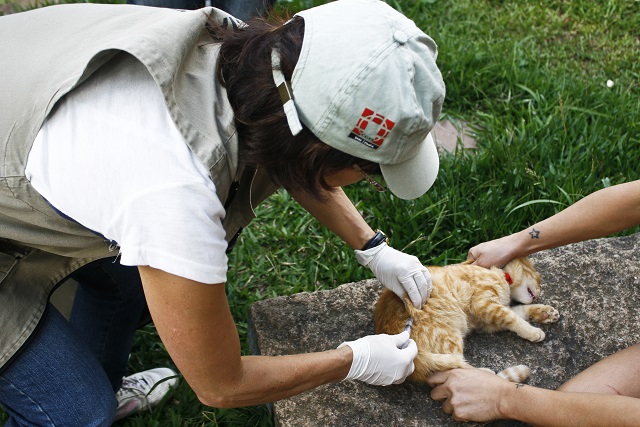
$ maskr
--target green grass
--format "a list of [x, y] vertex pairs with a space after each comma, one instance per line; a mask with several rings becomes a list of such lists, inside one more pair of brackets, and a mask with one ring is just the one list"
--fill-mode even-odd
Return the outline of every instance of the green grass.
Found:
[[[460, 261], [472, 245], [519, 230], [554, 213], [594, 191], [607, 186], [640, 178], [638, 163], [640, 156], [640, 1], [454, 1], [402, 0], [390, 3], [416, 21], [439, 45], [438, 63], [448, 88], [443, 117], [471, 123], [480, 149], [442, 153], [439, 178], [427, 195], [417, 201], [402, 201], [388, 193], [376, 193], [364, 182], [345, 189], [372, 227], [387, 231], [394, 246], [417, 255], [425, 264], [444, 264]], [[351, 251], [310, 217], [285, 192], [279, 192], [257, 209], [258, 218], [246, 229], [230, 258], [228, 296], [241, 338], [246, 343], [246, 323], [249, 305], [261, 299], [299, 292], [333, 288], [340, 284], [371, 277], [371, 273], [358, 265]], [[234, 410], [219, 410], [201, 406], [184, 382], [161, 411], [120, 422], [122, 426], [173, 425], [224, 426], [267, 426], [272, 423], [264, 406]], [[138, 370], [171, 363], [151, 326], [138, 334], [130, 368]], [[311, 6], [312, 0], [279, 3], [292, 9]], [[613, 89], [606, 86], [608, 78], [615, 82]], [[624, 234], [640, 231], [638, 226]]]

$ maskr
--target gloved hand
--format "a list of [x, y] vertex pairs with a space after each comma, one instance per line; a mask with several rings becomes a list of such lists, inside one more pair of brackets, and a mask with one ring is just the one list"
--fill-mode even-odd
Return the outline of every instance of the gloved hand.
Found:
[[[345, 342], [338, 347], [349, 346], [353, 352], [353, 360], [349, 373], [345, 379], [360, 380], [373, 385], [381, 385], [400, 384], [415, 370], [413, 361], [418, 352], [415, 341], [409, 338], [409, 331], [404, 331], [396, 335], [383, 334], [366, 336], [355, 341]], [[400, 348], [407, 344], [406, 348]]]
[[376, 277], [383, 285], [401, 298], [406, 293], [414, 306], [419, 309], [430, 295], [432, 288], [432, 282], [430, 273], [420, 262], [417, 257], [407, 254], [392, 248], [383, 242], [379, 245], [365, 251], [355, 250], [356, 258], [360, 264], [370, 268]]

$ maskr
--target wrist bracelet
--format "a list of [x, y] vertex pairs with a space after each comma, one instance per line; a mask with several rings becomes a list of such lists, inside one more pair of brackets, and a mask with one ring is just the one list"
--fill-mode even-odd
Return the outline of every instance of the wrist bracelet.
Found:
[[376, 234], [363, 246], [361, 250], [364, 251], [378, 246], [384, 242], [388, 243], [388, 238], [382, 231], [378, 230], [376, 230]]

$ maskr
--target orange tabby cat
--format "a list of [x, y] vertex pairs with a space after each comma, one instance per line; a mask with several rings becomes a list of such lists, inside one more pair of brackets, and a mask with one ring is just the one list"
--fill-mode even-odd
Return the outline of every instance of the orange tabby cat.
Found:
[[[540, 329], [529, 324], [528, 320], [540, 323], [552, 323], [559, 319], [558, 311], [549, 305], [531, 304], [540, 296], [540, 283], [539, 276], [528, 258], [519, 258], [512, 261], [502, 270], [495, 267], [488, 269], [466, 263], [440, 267], [428, 267], [432, 277], [433, 290], [430, 297], [421, 309], [416, 309], [407, 298], [406, 303], [385, 288], [376, 304], [374, 315], [376, 333], [396, 334], [402, 331], [408, 318], [413, 318], [411, 337], [417, 342], [418, 354], [415, 360], [415, 372], [408, 378], [423, 383], [429, 375], [438, 371], [469, 366], [463, 356], [463, 339], [471, 331], [476, 329], [490, 332], [504, 330], [511, 330], [523, 338], [533, 342], [543, 341], [545, 333]], [[523, 381], [530, 375], [527, 366], [520, 365], [504, 371], [498, 374], [517, 383]], [[511, 299], [523, 304], [509, 307]]]

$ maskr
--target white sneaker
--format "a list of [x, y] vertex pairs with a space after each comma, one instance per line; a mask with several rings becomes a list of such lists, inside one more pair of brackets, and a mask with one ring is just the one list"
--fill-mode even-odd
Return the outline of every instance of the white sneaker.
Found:
[[144, 410], [150, 410], [156, 406], [178, 382], [177, 375], [174, 371], [168, 368], [156, 368], [131, 375], [123, 378], [122, 386], [116, 393], [116, 397], [118, 404], [115, 420], [119, 420], [123, 418]]

